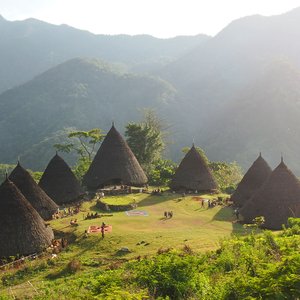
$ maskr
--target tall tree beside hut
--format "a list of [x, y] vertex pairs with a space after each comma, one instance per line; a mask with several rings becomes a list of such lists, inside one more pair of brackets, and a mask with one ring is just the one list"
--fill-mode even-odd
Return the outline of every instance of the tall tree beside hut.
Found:
[[57, 151], [66, 152], [64, 153], [76, 152], [78, 156], [78, 160], [76, 165], [74, 169], [74, 173], [79, 180], [81, 180], [83, 176], [87, 171], [90, 165], [95, 154], [96, 146], [102, 141], [105, 136], [99, 128], [95, 128], [87, 131], [71, 131], [68, 135], [69, 142], [62, 144], [55, 144], [54, 147]]
[[125, 134], [127, 143], [146, 172], [149, 173], [152, 168], [152, 165], [157, 161], [161, 159], [163, 150], [165, 149], [165, 144], [166, 130], [162, 120], [158, 116], [154, 110], [149, 109], [145, 109], [143, 119], [141, 122], [137, 123], [131, 122], [127, 124]]

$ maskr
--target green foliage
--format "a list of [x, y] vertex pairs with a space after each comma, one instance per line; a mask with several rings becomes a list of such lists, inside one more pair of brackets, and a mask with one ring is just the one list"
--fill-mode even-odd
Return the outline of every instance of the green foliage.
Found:
[[78, 156], [78, 160], [76, 165], [74, 169], [74, 172], [78, 179], [81, 180], [83, 176], [87, 171], [92, 161], [95, 151], [96, 145], [102, 141], [105, 136], [99, 128], [95, 128], [88, 131], [72, 131], [68, 134], [68, 138], [71, 142], [73, 138], [78, 142], [74, 143], [55, 144], [54, 147], [56, 150], [68, 153], [75, 152]]
[[13, 169], [14, 169], [16, 165], [4, 164], [0, 164], [0, 183], [4, 181], [6, 177], [6, 172], [9, 175]]
[[144, 112], [144, 120], [140, 123], [128, 123], [126, 127], [125, 135], [127, 138], [127, 142], [137, 159], [144, 168], [148, 174], [151, 169], [153, 163], [161, 158], [162, 151], [164, 150], [165, 146], [164, 138], [165, 134], [163, 127], [162, 121], [156, 114], [154, 110], [146, 109]]
[[286, 236], [300, 235], [300, 218], [289, 218], [288, 221], [288, 228], [284, 228], [284, 233], [282, 233]]
[[34, 180], [38, 183], [40, 180], [43, 174], [43, 172], [41, 172], [35, 171], [37, 172], [30, 171], [30, 173]]
[[141, 261], [138, 265], [130, 265], [134, 270], [135, 281], [143, 287], [147, 287], [151, 296], [155, 297], [170, 297], [170, 299], [186, 299], [192, 296], [204, 294], [205, 292], [207, 278], [199, 273], [199, 267], [202, 263], [202, 259], [198, 257], [190, 255], [179, 256], [178, 253], [170, 252], [168, 253], [164, 253], [151, 259]]
[[230, 163], [224, 162], [210, 162], [209, 165], [212, 171], [220, 189], [224, 192], [228, 193], [232, 193], [236, 188], [238, 183], [241, 181], [243, 174], [242, 176], [242, 171], [240, 166], [235, 162]]
[[154, 162], [153, 162], [151, 170], [149, 171], [147, 175], [148, 175], [149, 184], [151, 185], [158, 186], [168, 186], [168, 185], [174, 174], [177, 166], [175, 163], [170, 160], [169, 160], [160, 159]]
[[100, 143], [103, 139], [105, 135], [101, 133], [101, 129], [97, 128], [95, 128], [88, 131], [73, 131], [68, 134], [68, 138], [71, 139], [69, 140], [76, 139], [78, 143], [55, 144], [54, 147], [57, 150], [69, 153], [74, 150], [79, 156], [83, 158], [87, 158], [90, 160], [92, 160], [96, 145]]

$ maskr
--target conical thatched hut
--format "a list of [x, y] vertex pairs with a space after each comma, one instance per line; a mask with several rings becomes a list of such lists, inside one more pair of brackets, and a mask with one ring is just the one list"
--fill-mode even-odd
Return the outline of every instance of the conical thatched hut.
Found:
[[83, 195], [83, 191], [78, 181], [70, 168], [64, 160], [57, 154], [51, 159], [42, 176], [40, 180], [39, 185], [57, 204], [64, 204], [73, 202], [79, 199]]
[[25, 255], [39, 252], [50, 245], [54, 237], [52, 229], [50, 227], [46, 227], [43, 220], [37, 212], [26, 199], [16, 186], [10, 180], [6, 179], [0, 187], [0, 242], [1, 240], [0, 249], [0, 257], [6, 257], [20, 255]]
[[201, 156], [193, 145], [192, 147], [182, 160], [176, 172], [170, 185], [171, 189], [176, 190], [194, 190], [206, 192], [213, 191], [217, 189], [217, 185], [215, 180], [206, 162]]
[[44, 220], [51, 220], [52, 216], [57, 210], [58, 206], [37, 184], [31, 176], [28, 171], [23, 168], [18, 161], [17, 165], [10, 175], [9, 179], [14, 182], [14, 183], [25, 197]]
[[236, 190], [231, 197], [232, 202], [233, 201], [234, 205], [238, 207], [242, 207], [254, 194], [262, 185], [270, 175], [272, 171], [267, 162], [263, 158], [260, 153], [259, 157], [255, 160], [251, 167], [248, 170], [239, 184]]
[[89, 188], [95, 189], [97, 188], [115, 184], [122, 184], [136, 186], [142, 186], [147, 183], [147, 178], [144, 172], [136, 158], [126, 142], [115, 128], [113, 124], [101, 145], [88, 171], [84, 177], [83, 183]]
[[264, 227], [271, 229], [282, 229], [282, 224], [286, 224], [289, 217], [300, 217], [299, 213], [300, 197], [300, 182], [291, 171], [290, 171], [282, 160], [278, 166], [271, 174], [262, 186], [248, 201], [241, 210], [241, 213], [244, 218], [244, 221], [250, 223], [256, 216], [264, 216], [265, 220]]

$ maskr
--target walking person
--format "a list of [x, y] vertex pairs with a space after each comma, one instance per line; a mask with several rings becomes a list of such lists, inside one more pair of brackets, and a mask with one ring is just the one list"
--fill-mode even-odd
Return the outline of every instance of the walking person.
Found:
[[201, 208], [205, 207], [204, 206], [204, 199], [201, 199]]
[[105, 224], [106, 223], [102, 222], [101, 229], [102, 239], [104, 239], [105, 233]]

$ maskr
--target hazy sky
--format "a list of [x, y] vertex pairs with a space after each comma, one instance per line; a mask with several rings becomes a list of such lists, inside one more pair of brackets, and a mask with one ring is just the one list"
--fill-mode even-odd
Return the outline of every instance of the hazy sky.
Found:
[[67, 24], [74, 27], [88, 30], [94, 33], [109, 34], [117, 34], [121, 33], [132, 34], [149, 34], [159, 37], [170, 37], [178, 35], [194, 35], [200, 33], [205, 33], [213, 36], [233, 20], [245, 16], [254, 14], [271, 15], [284, 13], [296, 7], [300, 7], [300, 0], [183, 0], [0, 0], [0, 14], [5, 18], [9, 20], [21, 20], [32, 17], [55, 24]]

